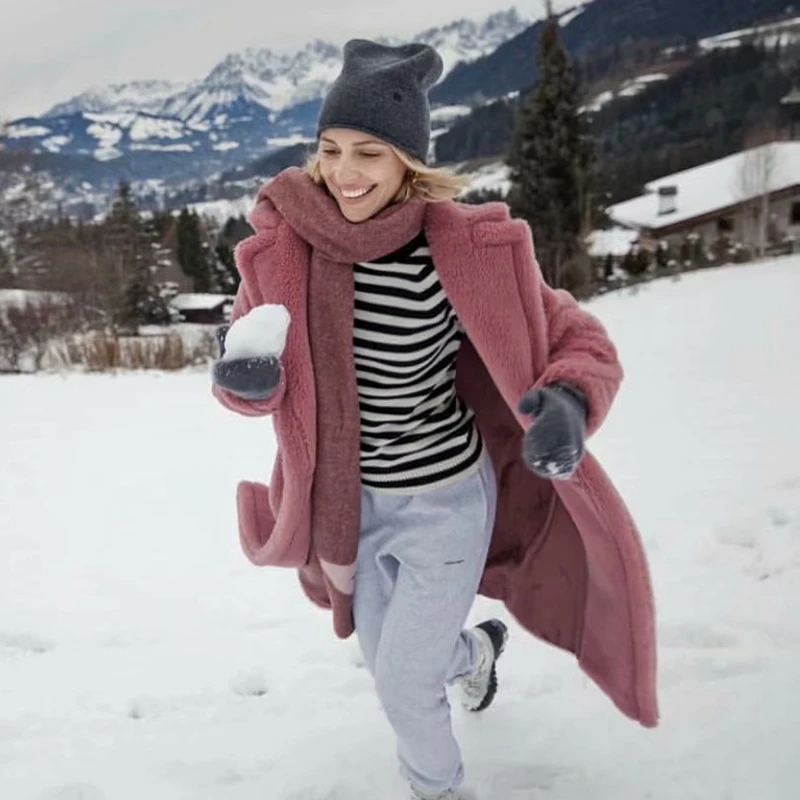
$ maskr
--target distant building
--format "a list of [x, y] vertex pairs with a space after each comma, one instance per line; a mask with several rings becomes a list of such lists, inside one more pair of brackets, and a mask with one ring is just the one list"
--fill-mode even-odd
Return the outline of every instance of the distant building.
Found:
[[659, 241], [665, 241], [671, 246], [678, 246], [688, 236], [700, 237], [707, 245], [723, 238], [757, 252], [761, 243], [769, 247], [800, 239], [800, 141], [779, 141], [748, 150], [687, 170], [660, 178], [647, 184], [644, 195], [609, 207], [608, 214], [613, 222], [639, 232], [641, 246], [654, 248]]
[[197, 293], [181, 293], [170, 299], [169, 303], [181, 316], [181, 322], [201, 324], [222, 324], [230, 320], [234, 297], [228, 295]]

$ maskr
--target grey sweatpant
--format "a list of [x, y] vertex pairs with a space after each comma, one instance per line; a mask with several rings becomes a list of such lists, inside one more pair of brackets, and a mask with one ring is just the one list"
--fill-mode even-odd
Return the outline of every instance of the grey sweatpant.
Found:
[[445, 685], [474, 669], [478, 659], [477, 639], [462, 629], [476, 595], [487, 555], [496, 509], [496, 482], [490, 459], [484, 451], [480, 469], [456, 483], [416, 494], [394, 495], [361, 488], [362, 520], [355, 581], [354, 614], [356, 631], [367, 666], [373, 675], [380, 703], [397, 737], [401, 774], [423, 792], [433, 794], [458, 786], [464, 777], [460, 750], [453, 734]]

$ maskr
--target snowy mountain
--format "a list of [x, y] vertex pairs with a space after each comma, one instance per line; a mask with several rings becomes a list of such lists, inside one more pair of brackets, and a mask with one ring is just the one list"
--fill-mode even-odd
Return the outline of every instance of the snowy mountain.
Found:
[[125, 111], [139, 111], [156, 114], [160, 112], [166, 99], [184, 89], [184, 84], [171, 81], [150, 80], [113, 84], [103, 87], [96, 87], [55, 106], [45, 113], [42, 117], [55, 117], [78, 113], [111, 113]]
[[[92, 192], [112, 190], [121, 175], [135, 182], [162, 181], [167, 187], [205, 180], [288, 146], [312, 139], [322, 97], [341, 68], [342, 47], [317, 39], [289, 54], [253, 47], [225, 56], [206, 76], [185, 85], [167, 81], [139, 81], [94, 88], [57, 105], [41, 116], [14, 120], [5, 133], [8, 146], [46, 159], [49, 172], [70, 182], [69, 191], [83, 192], [83, 182], [92, 184]], [[543, 0], [527, 0], [529, 7], [523, 11], [514, 8], [494, 13], [482, 20], [460, 19], [441, 27], [427, 29], [410, 39], [432, 44], [443, 57], [445, 73], [490, 54], [543, 15]], [[470, 106], [449, 103], [435, 109], [432, 120], [435, 136], [445, 131], [460, 116], [470, 112]], [[555, 0], [556, 11], [574, 7], [581, 0]], [[397, 45], [404, 39], [383, 39]]]
[[[181, 85], [165, 81], [137, 81], [92, 89], [50, 109], [43, 117], [53, 117], [77, 113], [113, 113], [138, 111], [178, 118], [196, 128], [215, 124], [220, 114], [251, 104], [259, 105], [271, 112], [281, 111], [322, 97], [340, 69], [342, 52], [339, 46], [318, 39], [291, 53], [278, 53], [266, 48], [250, 48], [228, 55], [203, 78], [189, 85]], [[459, 62], [473, 60], [489, 53], [530, 25], [532, 20], [513, 8], [493, 14], [481, 22], [463, 18], [440, 28], [431, 28], [412, 38], [430, 44], [438, 49], [444, 61], [446, 74]], [[395, 38], [382, 40], [398, 44], [403, 40]]]
[[177, 117], [196, 127], [224, 124], [231, 110], [260, 106], [269, 112], [281, 111], [292, 106], [321, 98], [338, 73], [341, 65], [341, 49], [331, 44], [316, 40], [297, 52], [289, 54], [279, 54], [267, 49], [251, 48], [228, 56], [221, 62], [202, 80], [166, 99], [161, 108], [161, 114]]
[[494, 51], [498, 47], [520, 33], [532, 24], [533, 19], [520, 13], [515, 7], [493, 14], [480, 23], [467, 19], [457, 20], [445, 26], [426, 30], [416, 36], [414, 40], [428, 44], [437, 49], [444, 63], [443, 79], [460, 62], [471, 62]]

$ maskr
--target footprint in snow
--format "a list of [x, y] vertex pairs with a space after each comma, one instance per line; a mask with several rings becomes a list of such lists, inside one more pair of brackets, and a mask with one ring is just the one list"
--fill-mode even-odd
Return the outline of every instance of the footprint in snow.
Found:
[[254, 669], [249, 671], [240, 673], [233, 677], [230, 684], [232, 691], [236, 694], [243, 696], [261, 697], [267, 694], [269, 690], [267, 679], [265, 674], [260, 669]]
[[54, 647], [53, 643], [30, 634], [22, 633], [18, 633], [0, 632], [0, 656], [14, 657], [22, 655], [40, 655], [51, 651]]

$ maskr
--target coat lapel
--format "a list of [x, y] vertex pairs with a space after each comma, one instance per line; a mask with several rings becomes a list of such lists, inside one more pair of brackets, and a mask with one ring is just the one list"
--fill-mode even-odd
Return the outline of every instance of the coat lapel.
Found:
[[[443, 288], [465, 330], [467, 336], [483, 362], [502, 396], [521, 424], [525, 426], [525, 420], [517, 411], [517, 404], [521, 396], [535, 381], [533, 365], [541, 361], [533, 357], [532, 347], [543, 344], [532, 333], [519, 294], [515, 277], [515, 260], [523, 257], [518, 244], [512, 242], [500, 243], [481, 241], [481, 226], [495, 226], [493, 219], [476, 223], [472, 218], [476, 211], [454, 204], [431, 204], [426, 219], [426, 232], [432, 257]], [[481, 218], [488, 219], [484, 209]]]

